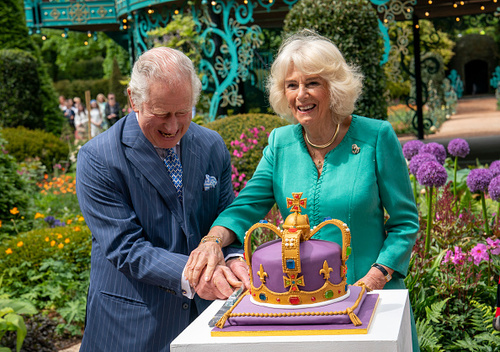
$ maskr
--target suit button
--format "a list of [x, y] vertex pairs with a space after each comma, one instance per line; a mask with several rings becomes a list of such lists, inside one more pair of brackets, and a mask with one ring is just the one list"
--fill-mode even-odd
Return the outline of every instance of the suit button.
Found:
[[182, 306], [183, 309], [186, 310], [189, 308], [189, 304], [187, 303], [183, 303]]

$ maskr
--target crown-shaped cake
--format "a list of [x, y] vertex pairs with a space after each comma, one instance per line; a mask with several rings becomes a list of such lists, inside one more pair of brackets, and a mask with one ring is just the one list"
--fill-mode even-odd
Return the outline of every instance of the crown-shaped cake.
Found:
[[[348, 226], [340, 220], [326, 219], [311, 231], [308, 216], [300, 213], [307, 206], [307, 199], [301, 199], [303, 193], [292, 193], [292, 198], [287, 198], [287, 205], [292, 212], [285, 220], [282, 231], [277, 227], [265, 221], [260, 222], [254, 225], [247, 231], [245, 239], [245, 255], [246, 261], [250, 268], [251, 295], [253, 303], [271, 306], [289, 306], [320, 305], [324, 302], [330, 303], [341, 300], [350, 294], [346, 282], [346, 261], [350, 253], [350, 232]], [[281, 238], [281, 247], [278, 240], [266, 243], [257, 249], [252, 257], [251, 244], [252, 232], [258, 228], [268, 228]], [[342, 249], [337, 243], [318, 240], [310, 240], [320, 229], [329, 224], [337, 225], [342, 234]]]

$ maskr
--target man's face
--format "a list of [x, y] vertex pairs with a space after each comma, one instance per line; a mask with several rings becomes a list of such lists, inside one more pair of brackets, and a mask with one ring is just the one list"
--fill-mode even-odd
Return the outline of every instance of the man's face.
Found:
[[173, 148], [188, 130], [192, 117], [192, 93], [190, 84], [177, 85], [172, 87], [162, 83], [153, 83], [150, 87], [149, 101], [143, 103], [142, 107], [133, 106], [134, 111], [137, 113], [139, 126], [146, 137], [154, 146], [162, 148]]
[[115, 103], [115, 96], [110, 94], [109, 96], [108, 94], [108, 101], [110, 105], [114, 105]]

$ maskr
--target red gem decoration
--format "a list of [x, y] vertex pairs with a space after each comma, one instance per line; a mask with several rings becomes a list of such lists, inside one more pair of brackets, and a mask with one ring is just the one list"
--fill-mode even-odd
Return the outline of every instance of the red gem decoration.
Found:
[[290, 297], [289, 300], [290, 304], [291, 304], [295, 305], [300, 304], [300, 301], [299, 297]]
[[280, 298], [276, 298], [276, 301], [279, 302], [280, 302]]
[[300, 194], [295, 194], [293, 195], [295, 199], [300, 199]]
[[292, 291], [296, 291], [297, 289], [294, 285], [292, 288]]
[[339, 295], [341, 292], [341, 290], [338, 290]]
[[295, 275], [293, 274], [289, 277], [291, 277], [291, 279], [295, 279]]
[[287, 231], [291, 232], [295, 232], [298, 230], [295, 228], [291, 228]]
[[311, 297], [311, 301], [313, 301], [313, 302], [317, 299], [314, 297], [315, 296]]

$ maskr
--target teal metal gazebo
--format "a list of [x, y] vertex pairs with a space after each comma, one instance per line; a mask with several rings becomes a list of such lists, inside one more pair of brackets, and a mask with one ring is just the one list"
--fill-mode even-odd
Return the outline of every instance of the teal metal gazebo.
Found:
[[[212, 121], [217, 115], [220, 107], [241, 106], [243, 98], [239, 91], [239, 84], [249, 81], [256, 86], [260, 83], [262, 77], [255, 75], [254, 68], [260, 64], [265, 70], [272, 58], [259, 56], [255, 61], [257, 50], [262, 43], [262, 28], [281, 28], [285, 17], [290, 9], [298, 0], [98, 0], [59, 1], [55, 0], [24, 0], [27, 24], [31, 33], [42, 34], [44, 28], [52, 28], [87, 32], [90, 38], [96, 31], [102, 31], [129, 51], [132, 60], [148, 49], [147, 40], [148, 32], [157, 28], [166, 26], [176, 14], [189, 12], [193, 17], [197, 25], [197, 30], [203, 39], [203, 57], [200, 64], [202, 76], [203, 89], [211, 95], [209, 117]], [[390, 46], [388, 28], [391, 23], [398, 20], [413, 21], [413, 28], [415, 59], [416, 64], [414, 73], [417, 96], [413, 98], [416, 106], [414, 125], [417, 129], [419, 138], [423, 138], [422, 102], [420, 71], [420, 54], [418, 28], [418, 20], [442, 17], [495, 12], [499, 8], [496, 0], [370, 0], [379, 15], [379, 27], [385, 46], [385, 53], [381, 65], [387, 61], [391, 50], [403, 54], [408, 43], [408, 38], [402, 38], [403, 45]]]

